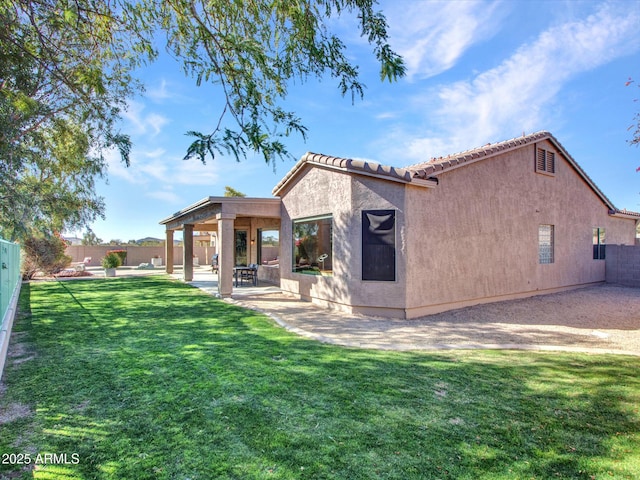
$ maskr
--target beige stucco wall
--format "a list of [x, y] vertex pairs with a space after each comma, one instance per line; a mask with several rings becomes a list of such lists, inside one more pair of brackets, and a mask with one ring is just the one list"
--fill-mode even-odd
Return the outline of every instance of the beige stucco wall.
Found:
[[[352, 219], [350, 230], [350, 242], [352, 246], [351, 263], [354, 274], [350, 285], [351, 303], [353, 311], [377, 315], [403, 317], [406, 303], [406, 290], [405, 286], [407, 257], [406, 256], [406, 237], [407, 225], [405, 220], [406, 202], [406, 190], [404, 184], [386, 181], [364, 176], [352, 176], [352, 195], [351, 199]], [[396, 236], [395, 240], [396, 262], [396, 281], [362, 281], [362, 210], [392, 209], [396, 211]]]
[[[550, 176], [535, 172], [535, 146], [531, 145], [440, 174], [436, 188], [418, 187], [340, 171], [306, 166], [282, 194], [281, 255], [281, 289], [327, 306], [372, 315], [410, 318], [473, 304], [534, 295], [605, 281], [605, 261], [592, 259], [592, 235], [594, 227], [606, 228], [606, 243], [634, 245], [635, 239], [635, 220], [611, 217], [602, 200], [550, 143], [545, 141], [539, 146], [556, 153], [556, 175]], [[364, 282], [361, 278], [361, 211], [371, 209], [396, 209], [396, 282]], [[292, 273], [292, 220], [326, 214], [333, 214], [333, 278]], [[553, 264], [541, 265], [538, 258], [538, 229], [541, 224], [554, 224], [555, 244]]]
[[[397, 216], [396, 234], [398, 239], [403, 236], [404, 187], [400, 184], [326, 169], [306, 167], [295, 183], [287, 188], [282, 197], [281, 250], [281, 289], [326, 306], [349, 311], [366, 309], [391, 316], [402, 316], [405, 304], [404, 273], [404, 249], [396, 248], [396, 282], [362, 282], [361, 277], [361, 210], [366, 209], [394, 209], [398, 211]], [[333, 214], [333, 277], [307, 275], [292, 272], [292, 220], [326, 214]]]
[[[73, 262], [82, 262], [84, 258], [89, 257], [92, 259], [89, 266], [101, 266], [101, 259], [105, 256], [107, 251], [114, 250], [127, 250], [126, 266], [137, 266], [142, 263], [147, 263], [151, 262], [152, 257], [157, 256], [162, 259], [162, 265], [166, 265], [165, 252], [165, 246], [135, 246], [129, 245], [113, 246], [115, 245], [107, 246], [103, 245], [99, 246], [89, 246], [78, 245], [76, 246], [67, 246], [65, 253], [71, 257]], [[200, 264], [209, 264], [209, 258], [215, 251], [214, 247], [194, 246], [194, 253], [198, 258]], [[182, 265], [182, 247], [177, 245], [174, 249], [174, 265]]]
[[[412, 207], [407, 213], [408, 235], [407, 316], [412, 317], [481, 302], [531, 295], [569, 287], [605, 281], [605, 261], [592, 260], [592, 227], [605, 227], [607, 244], [634, 244], [635, 221], [610, 217], [606, 206], [602, 201], [549, 142], [543, 142], [542, 148], [556, 152], [556, 175], [552, 176], [536, 173], [534, 166], [534, 145], [441, 174], [439, 187], [428, 191], [412, 188], [408, 189], [408, 202]], [[541, 265], [538, 260], [538, 227], [542, 224], [554, 224], [555, 242], [555, 260], [553, 264]]]

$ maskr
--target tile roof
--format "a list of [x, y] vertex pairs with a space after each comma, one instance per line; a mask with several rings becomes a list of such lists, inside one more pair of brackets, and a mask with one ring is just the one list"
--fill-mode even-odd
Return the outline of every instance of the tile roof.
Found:
[[364, 160], [343, 158], [307, 152], [273, 189], [273, 194], [277, 196], [295, 175], [301, 172], [305, 165], [310, 165], [339, 170], [352, 173], [377, 177], [382, 179], [423, 186], [435, 187], [438, 183], [438, 176], [442, 173], [518, 149], [524, 146], [546, 140], [552, 143], [578, 174], [601, 199], [609, 209], [611, 215], [615, 215], [640, 218], [640, 213], [623, 210], [618, 210], [577, 163], [555, 137], [549, 131], [540, 131], [531, 134], [453, 154], [444, 157], [432, 158], [428, 161], [401, 168], [381, 165], [375, 162]]
[[[307, 152], [273, 189], [273, 194], [277, 195], [294, 176], [301, 172], [302, 168], [306, 165], [310, 165], [363, 175], [381, 178], [382, 179], [404, 183], [415, 183], [424, 186], [435, 186], [436, 182], [429, 179], [422, 179], [417, 177], [408, 169], [382, 165], [375, 162], [359, 159], [342, 158], [315, 153], [311, 152]], [[428, 180], [422, 183], [421, 180]]]
[[541, 131], [493, 144], [487, 145], [444, 157], [433, 158], [426, 162], [405, 167], [413, 172], [414, 176], [421, 178], [433, 178], [444, 172], [498, 155], [531, 144], [546, 140], [551, 142], [568, 162], [610, 210], [610, 214], [629, 215], [634, 216], [633, 212], [622, 211], [618, 210], [556, 138], [549, 131]]
[[625, 209], [619, 210], [621, 209], [612, 209], [614, 210], [609, 210], [609, 214], [615, 216], [619, 216], [629, 218], [633, 218], [640, 219], [640, 213], [631, 211]]
[[367, 173], [375, 175], [385, 176], [394, 179], [407, 182], [411, 181], [412, 173], [405, 169], [381, 165], [377, 163], [369, 161], [357, 159], [346, 159], [308, 152], [303, 159], [310, 163], [314, 163], [344, 169], [350, 171], [361, 173]]
[[[481, 160], [516, 149], [528, 144], [537, 142], [548, 139], [553, 139], [555, 144], [559, 146], [559, 144], [549, 132], [543, 131], [519, 137], [493, 144], [487, 144], [484, 146], [476, 148], [444, 157], [433, 158], [429, 161], [405, 167], [414, 173], [414, 175], [420, 178], [427, 178], [452, 169]], [[569, 155], [561, 148], [562, 152], [567, 156]]]

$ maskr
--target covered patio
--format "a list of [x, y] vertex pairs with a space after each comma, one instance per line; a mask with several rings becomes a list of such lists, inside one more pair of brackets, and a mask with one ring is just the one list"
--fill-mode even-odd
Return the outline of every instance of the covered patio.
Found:
[[222, 297], [230, 297], [233, 291], [234, 267], [261, 263], [267, 259], [260, 258], [262, 231], [280, 231], [280, 198], [207, 197], [177, 212], [160, 222], [166, 229], [165, 255], [166, 259], [166, 272], [172, 275], [174, 261], [173, 254], [174, 232], [183, 230], [183, 280], [190, 282], [194, 277], [193, 258], [194, 232], [212, 232], [215, 238], [215, 251], [218, 255], [218, 294]]

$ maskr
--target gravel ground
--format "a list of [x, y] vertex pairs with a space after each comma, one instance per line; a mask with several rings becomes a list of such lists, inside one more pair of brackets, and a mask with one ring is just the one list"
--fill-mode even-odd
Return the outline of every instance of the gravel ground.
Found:
[[345, 314], [326, 310], [307, 302], [303, 302], [282, 294], [243, 297], [233, 302], [267, 313], [284, 327], [299, 334], [325, 342], [355, 347], [404, 350], [467, 348], [513, 348], [522, 349], [580, 351], [640, 355], [640, 289], [608, 285], [600, 285], [565, 292], [475, 306], [409, 320], [392, 320]]

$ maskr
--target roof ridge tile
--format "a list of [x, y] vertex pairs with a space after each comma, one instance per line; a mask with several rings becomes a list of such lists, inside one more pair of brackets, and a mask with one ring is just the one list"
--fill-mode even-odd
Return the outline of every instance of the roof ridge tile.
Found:
[[343, 171], [356, 173], [407, 183], [423, 181], [430, 181], [437, 182], [436, 175], [504, 152], [544, 140], [550, 141], [561, 153], [578, 173], [609, 208], [612, 213], [640, 217], [640, 213], [617, 209], [573, 158], [557, 139], [549, 131], [543, 130], [528, 135], [524, 135], [496, 143], [485, 145], [442, 157], [433, 157], [427, 161], [404, 167], [397, 167], [382, 165], [376, 162], [360, 159], [333, 157], [317, 153], [307, 152], [273, 189], [274, 195], [279, 195], [284, 186], [308, 163], [336, 168]]
[[456, 166], [469, 161], [478, 159], [496, 154], [512, 148], [516, 148], [526, 144], [538, 141], [544, 138], [553, 137], [548, 131], [541, 131], [530, 134], [495, 143], [489, 143], [482, 146], [466, 150], [458, 153], [450, 154], [444, 157], [433, 157], [428, 161], [404, 167], [414, 172], [424, 168], [427, 165], [440, 165], [442, 170], [446, 170], [445, 164], [453, 165], [454, 159]]

